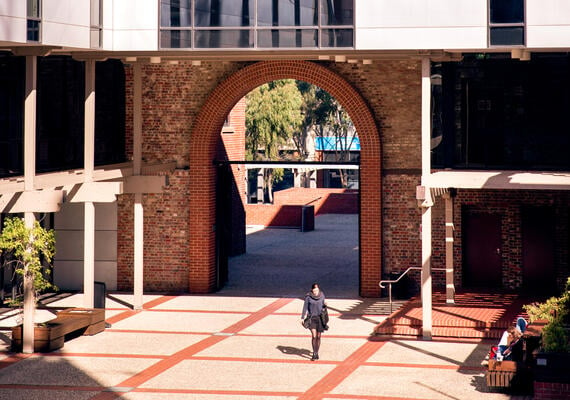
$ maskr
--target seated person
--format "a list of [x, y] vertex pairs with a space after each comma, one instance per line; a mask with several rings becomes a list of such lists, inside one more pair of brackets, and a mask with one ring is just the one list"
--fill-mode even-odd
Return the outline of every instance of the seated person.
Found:
[[516, 322], [515, 326], [508, 328], [503, 334], [497, 346], [496, 346], [491, 349], [490, 358], [494, 358], [498, 361], [508, 360], [517, 361], [522, 361], [523, 357], [523, 343], [521, 339], [527, 326], [527, 321], [519, 317]]

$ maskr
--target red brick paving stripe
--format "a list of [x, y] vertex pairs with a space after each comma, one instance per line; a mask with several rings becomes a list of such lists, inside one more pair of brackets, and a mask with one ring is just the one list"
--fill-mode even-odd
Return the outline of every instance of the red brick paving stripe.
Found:
[[7, 357], [7, 358], [0, 360], [0, 370], [4, 368], [8, 367], [14, 364], [31, 356], [33, 354], [27, 354], [19, 353]]
[[250, 326], [281, 308], [289, 303], [294, 300], [291, 298], [281, 298], [258, 311], [254, 313], [223, 330], [222, 333], [236, 333]]
[[265, 398], [269, 396], [284, 396], [291, 397], [303, 394], [299, 392], [281, 392], [259, 391], [250, 391], [228, 390], [211, 390], [189, 389], [166, 389], [144, 388], [136, 388], [129, 392], [142, 393], [151, 393], [174, 394], [194, 394], [217, 395], [230, 395], [253, 396], [260, 396], [261, 398]]
[[367, 341], [364, 345], [359, 348], [312, 387], [297, 399], [300, 400], [312, 400], [323, 399], [327, 393], [331, 391], [343, 381], [370, 357], [382, 347], [387, 342], [383, 341]]
[[[225, 340], [228, 336], [210, 336], [178, 352], [167, 358], [162, 360], [129, 378], [116, 386], [119, 387], [137, 387], [149, 380], [164, 372], [182, 361], [187, 359], [197, 353], [216, 344], [221, 341]], [[223, 333], [234, 333], [246, 328], [277, 310], [292, 301], [293, 299], [282, 298], [261, 309], [257, 312], [247, 317], [243, 320], [225, 329]]]
[[[150, 301], [144, 304], [143, 305], [143, 310], [149, 309], [155, 307], [173, 299], [178, 296], [166, 295]], [[112, 324], [119, 322], [125, 319], [137, 314], [137, 311], [132, 310], [128, 310], [107, 319], [106, 320], [107, 323]]]

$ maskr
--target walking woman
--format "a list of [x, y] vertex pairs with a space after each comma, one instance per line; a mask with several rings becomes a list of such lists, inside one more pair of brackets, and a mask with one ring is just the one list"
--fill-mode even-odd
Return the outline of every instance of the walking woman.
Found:
[[321, 341], [321, 334], [326, 329], [321, 318], [321, 314], [325, 305], [325, 295], [320, 289], [318, 284], [314, 283], [312, 286], [311, 291], [306, 294], [303, 308], [301, 316], [301, 321], [302, 325], [306, 315], [309, 319], [308, 326], [304, 325], [307, 329], [310, 329], [312, 337], [312, 347], [313, 351], [311, 361], [314, 361], [319, 359], [318, 353]]

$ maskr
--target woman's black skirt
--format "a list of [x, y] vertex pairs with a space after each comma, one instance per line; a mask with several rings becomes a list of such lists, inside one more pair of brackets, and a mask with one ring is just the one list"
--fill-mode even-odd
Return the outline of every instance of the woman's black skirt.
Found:
[[321, 320], [320, 316], [311, 316], [310, 319], [309, 329], [316, 329], [318, 333], [319, 332], [324, 332], [324, 330], [325, 330]]

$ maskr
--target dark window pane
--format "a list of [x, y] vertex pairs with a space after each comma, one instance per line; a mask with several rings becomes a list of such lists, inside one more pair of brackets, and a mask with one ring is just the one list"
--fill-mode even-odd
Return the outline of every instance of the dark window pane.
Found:
[[321, 41], [322, 39], [321, 47], [353, 47], [353, 29], [323, 29], [321, 33]]
[[490, 0], [490, 23], [509, 23], [524, 22], [524, 0]]
[[161, 26], [166, 27], [187, 27], [191, 26], [191, 0], [161, 0]]
[[40, 39], [40, 22], [38, 21], [32, 20], [28, 20], [27, 23], [27, 40], [30, 41], [38, 42]]
[[317, 9], [317, 0], [290, 0], [286, 1], [270, 0], [258, 0], [258, 26], [314, 26], [318, 24]]
[[289, 48], [312, 47], [317, 47], [318, 43], [318, 33], [316, 29], [273, 29], [269, 30], [258, 30], [258, 47], [263, 48]]
[[195, 48], [253, 48], [253, 37], [249, 30], [200, 30], [195, 32]]
[[491, 27], [490, 30], [490, 45], [524, 45], [524, 27]]
[[191, 30], [165, 30], [160, 32], [160, 44], [161, 48], [190, 48], [192, 43], [191, 38]]
[[321, 25], [353, 25], [353, 0], [321, 0]]
[[253, 25], [254, 17], [254, 0], [196, 0], [195, 12], [196, 18], [195, 25], [199, 27], [226, 27], [249, 26]]

